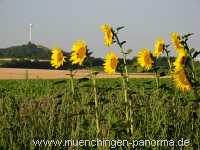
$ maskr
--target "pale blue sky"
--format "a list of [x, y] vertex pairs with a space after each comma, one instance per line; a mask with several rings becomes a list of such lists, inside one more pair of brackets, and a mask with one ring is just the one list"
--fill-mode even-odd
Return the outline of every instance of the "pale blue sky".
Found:
[[108, 23], [115, 27], [122, 25], [126, 26], [125, 30], [121, 32], [120, 39], [127, 40], [126, 48], [132, 48], [135, 54], [138, 49], [145, 47], [153, 49], [153, 44], [156, 38], [163, 37], [169, 43], [169, 36], [170, 32], [175, 31], [182, 33], [194, 32], [196, 36], [193, 36], [191, 44], [196, 48], [200, 48], [200, 0], [0, 0], [0, 48], [21, 44], [24, 44], [28, 42], [28, 27], [29, 23], [33, 23], [33, 43], [41, 44], [50, 48], [55, 47], [60, 47], [65, 50], [70, 51], [73, 42], [78, 39], [84, 39], [88, 44], [90, 49], [94, 52], [94, 56], [104, 56], [107, 51], [113, 49], [117, 51], [117, 47], [115, 46], [108, 48], [103, 45], [103, 35], [100, 30], [100, 25], [104, 23]]

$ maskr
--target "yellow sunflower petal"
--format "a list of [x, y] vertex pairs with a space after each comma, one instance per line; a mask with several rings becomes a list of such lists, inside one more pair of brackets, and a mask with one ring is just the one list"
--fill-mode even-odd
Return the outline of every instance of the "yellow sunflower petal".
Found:
[[64, 61], [65, 63], [65, 58], [66, 58], [63, 54], [62, 50], [59, 48], [54, 48], [52, 49], [51, 62], [51, 66], [56, 68], [56, 69], [63, 65]]
[[175, 84], [178, 89], [184, 92], [190, 91], [192, 90], [192, 86], [189, 80], [188, 79], [188, 78], [185, 71], [183, 67], [181, 68], [180, 69], [175, 71], [176, 72], [173, 72], [172, 76]]
[[182, 40], [180, 34], [177, 32], [172, 32], [171, 35], [171, 40], [173, 44], [174, 48], [178, 53], [180, 49], [184, 48], [183, 43], [182, 45]]
[[82, 40], [79, 40], [75, 42], [72, 47], [72, 51], [70, 59], [71, 62], [72, 60], [72, 64], [77, 64], [82, 65], [84, 61], [87, 56], [87, 50], [88, 52], [87, 47], [87, 46], [86, 42]]
[[106, 46], [110, 47], [108, 46], [112, 45], [113, 41], [113, 36], [112, 27], [108, 24], [104, 24], [101, 26], [101, 30], [104, 34], [104, 42], [105, 46]]
[[157, 57], [158, 57], [162, 54], [164, 50], [165, 42], [161, 37], [159, 40], [158, 38], [154, 45], [154, 51], [153, 55]]
[[109, 74], [114, 74], [116, 70], [118, 63], [118, 58], [116, 54], [112, 51], [110, 52], [105, 56], [104, 62], [103, 66], [104, 64], [104, 71]]
[[179, 70], [186, 65], [185, 64], [187, 58], [187, 54], [185, 50], [183, 49], [179, 49], [179, 53], [175, 60], [173, 64], [175, 72], [177, 70]]
[[141, 49], [138, 54], [137, 60], [138, 64], [140, 64], [144, 69], [149, 70], [152, 68], [154, 63], [151, 52], [146, 48], [142, 49]]

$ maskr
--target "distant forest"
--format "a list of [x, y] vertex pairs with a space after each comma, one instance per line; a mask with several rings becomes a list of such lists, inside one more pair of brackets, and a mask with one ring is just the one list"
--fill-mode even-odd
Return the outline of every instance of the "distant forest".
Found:
[[30, 42], [26, 45], [23, 45], [10, 47], [8, 48], [0, 49], [0, 58], [21, 58], [38, 59], [50, 59], [51, 53], [50, 49], [47, 48], [43, 46], [36, 45]]

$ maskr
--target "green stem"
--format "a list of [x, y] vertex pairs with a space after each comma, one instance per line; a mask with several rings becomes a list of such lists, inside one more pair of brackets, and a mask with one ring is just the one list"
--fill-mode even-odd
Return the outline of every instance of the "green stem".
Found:
[[[192, 76], [195, 81], [196, 79], [196, 71], [194, 63], [194, 58], [193, 58], [191, 53], [190, 52], [189, 46], [188, 45], [186, 41], [185, 42], [185, 49], [186, 49], [188, 54], [189, 54], [191, 61], [191, 66]], [[197, 99], [199, 98], [198, 92], [196, 86], [192, 87], [194, 91], [194, 94]]]
[[72, 94], [74, 95], [74, 76], [72, 68], [70, 71], [70, 75], [71, 87]]
[[126, 55], [124, 51], [123, 47], [120, 41], [119, 40], [118, 36], [115, 34], [113, 35], [115, 36], [118, 46], [119, 44], [120, 50], [120, 52], [123, 56], [124, 69], [126, 78], [127, 82], [128, 80], [128, 72], [126, 59]]
[[[192, 75], [195, 80], [196, 80], [196, 71], [194, 63], [194, 60], [193, 57], [191, 62], [192, 64]], [[195, 98], [198, 99], [199, 97], [199, 96], [196, 85], [193, 87]]]
[[123, 76], [122, 78], [123, 86], [124, 98], [126, 106], [126, 119], [129, 120], [129, 113], [127, 105], [128, 101], [127, 96], [127, 92], [126, 81], [124, 80], [126, 80]]
[[[125, 113], [127, 122], [131, 121], [130, 120], [130, 114], [129, 114], [130, 112], [128, 104], [128, 92], [127, 94], [128, 88], [128, 83], [127, 85], [128, 81], [128, 71], [127, 67], [126, 54], [124, 51], [122, 44], [119, 39], [117, 35], [117, 34], [114, 33], [114, 38], [115, 36], [116, 41], [120, 48], [120, 52], [122, 55], [123, 56], [124, 70], [122, 74], [123, 86], [124, 97], [125, 103], [126, 111]], [[130, 129], [128, 128], [127, 128], [127, 132], [128, 134]], [[125, 75], [124, 73], [125, 71]]]
[[192, 61], [191, 60], [192, 68], [192, 74], [194, 79], [196, 79], [196, 71], [194, 63], [194, 59], [192, 58], [191, 57]]
[[170, 73], [172, 69], [172, 67], [169, 53], [166, 48], [165, 51], [167, 56], [167, 60], [169, 65]]
[[98, 107], [98, 100], [97, 96], [96, 81], [96, 75], [94, 75], [92, 74], [93, 89], [95, 102], [95, 110], [96, 110], [95, 114], [95, 118], [97, 133], [97, 138], [100, 132], [99, 118]]
[[159, 78], [157, 68], [157, 59], [156, 57], [155, 64], [155, 68], [154, 69], [156, 81], [157, 89], [159, 88]]
[[191, 59], [192, 71], [192, 75], [195, 80], [196, 78], [196, 72], [194, 64], [194, 60], [191, 53], [190, 52], [189, 46], [188, 45], [186, 41], [185, 42], [185, 48], [187, 51], [187, 52], [189, 55]]
[[128, 72], [126, 59], [126, 55], [123, 50], [123, 48], [121, 48], [121, 52], [123, 55], [124, 68], [125, 72], [126, 81], [128, 82]]
[[158, 89], [159, 87], [159, 77], [157, 71], [156, 72], [156, 83]]
[[194, 64], [194, 58], [193, 58], [188, 45], [186, 41], [185, 42], [185, 49], [186, 49], [188, 54], [189, 54], [191, 61], [191, 65], [192, 69], [191, 67], [192, 73], [193, 80], [194, 78], [196, 81], [196, 70]]
[[133, 115], [132, 106], [132, 101], [130, 101], [130, 119], [131, 127], [130, 132], [131, 130], [131, 135], [133, 135], [133, 129], [134, 131], [133, 124], [133, 118], [132, 113]]

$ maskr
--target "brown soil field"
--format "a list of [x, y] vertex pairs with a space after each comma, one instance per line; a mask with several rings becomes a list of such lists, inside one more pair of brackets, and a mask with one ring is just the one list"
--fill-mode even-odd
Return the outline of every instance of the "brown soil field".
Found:
[[[70, 71], [62, 70], [56, 70], [38, 69], [25, 69], [7, 68], [0, 68], [0, 78], [1, 80], [14, 79], [57, 79], [70, 78]], [[129, 73], [129, 78], [153, 78], [156, 76], [152, 73]], [[89, 77], [90, 73], [90, 71], [88, 70], [76, 70], [75, 77], [76, 78], [80, 78]], [[97, 75], [97, 78], [117, 78], [121, 76], [119, 75], [121, 74], [117, 73], [113, 75], [109, 75], [103, 72], [99, 72]], [[167, 76], [163, 77], [166, 78]]]

